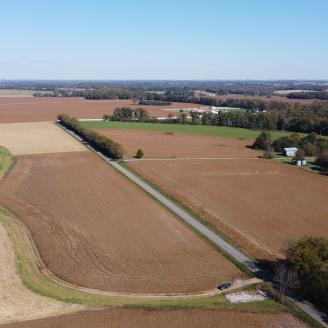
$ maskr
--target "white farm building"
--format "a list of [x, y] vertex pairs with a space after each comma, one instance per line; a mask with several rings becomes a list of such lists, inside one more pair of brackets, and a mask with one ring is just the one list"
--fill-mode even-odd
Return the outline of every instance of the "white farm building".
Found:
[[293, 157], [295, 156], [298, 149], [295, 147], [291, 147], [289, 148], [285, 148], [283, 149], [283, 153], [284, 155], [289, 157]]

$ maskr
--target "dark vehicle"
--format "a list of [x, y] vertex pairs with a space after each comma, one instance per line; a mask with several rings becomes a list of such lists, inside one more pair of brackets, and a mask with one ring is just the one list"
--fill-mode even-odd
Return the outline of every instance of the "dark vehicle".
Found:
[[217, 286], [217, 289], [222, 290], [224, 290], [229, 288], [233, 285], [229, 282], [224, 282], [226, 283], [220, 284], [221, 285]]

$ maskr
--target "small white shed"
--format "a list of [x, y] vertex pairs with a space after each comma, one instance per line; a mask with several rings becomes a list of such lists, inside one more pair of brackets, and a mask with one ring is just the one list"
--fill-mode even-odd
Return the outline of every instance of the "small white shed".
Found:
[[283, 149], [283, 153], [284, 155], [289, 157], [293, 157], [295, 156], [298, 149], [295, 147], [291, 147], [289, 148], [285, 148]]

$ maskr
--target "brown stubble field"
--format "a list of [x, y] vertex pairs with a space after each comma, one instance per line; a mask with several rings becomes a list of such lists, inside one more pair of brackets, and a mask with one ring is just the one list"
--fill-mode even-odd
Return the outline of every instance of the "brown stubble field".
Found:
[[110, 114], [118, 107], [129, 107], [133, 108], [144, 107], [149, 113], [149, 115], [157, 117], [167, 117], [169, 112], [163, 109], [174, 108], [188, 108], [201, 107], [201, 105], [182, 103], [173, 103], [168, 106], [152, 106], [138, 105], [129, 100], [87, 100], [83, 98], [47, 97], [37, 98], [25, 97], [15, 97], [1, 98], [0, 96], [0, 123], [38, 122], [43, 121], [51, 121], [56, 120], [58, 113], [64, 113], [82, 119], [90, 119], [102, 118], [104, 114]]
[[84, 312], [54, 318], [50, 318], [11, 324], [0, 326], [3, 328], [87, 328], [112, 328], [117, 327], [132, 328], [200, 328], [234, 328], [238, 327], [249, 328], [305, 328], [307, 326], [291, 315], [286, 313], [275, 314], [271, 313], [259, 313], [216, 310], [141, 310], [133, 309], [113, 308], [113, 309]]
[[257, 159], [229, 160], [173, 160], [136, 161], [128, 162], [130, 167], [173, 197], [184, 203], [208, 222], [224, 233], [255, 257], [267, 259], [281, 255], [281, 250], [290, 241], [309, 235], [328, 237], [328, 205], [327, 201], [328, 187], [327, 178], [283, 164], [268, 160]]
[[258, 100], [266, 102], [274, 102], [272, 101], [279, 102], [284, 102], [294, 104], [294, 103], [307, 104], [311, 104], [315, 101], [312, 99], [291, 99], [286, 97], [275, 95], [268, 98], [267, 96], [249, 96], [237, 94], [229, 94], [227, 95], [215, 96], [216, 99], [223, 100], [231, 99], [246, 100]]
[[205, 157], [244, 157], [255, 158], [262, 154], [246, 147], [255, 141], [250, 139], [225, 138], [208, 136], [181, 134], [177, 133], [172, 135], [160, 132], [136, 130], [118, 129], [114, 129], [97, 129], [96, 131], [103, 135], [113, 139], [123, 145], [129, 156], [134, 156], [138, 148], [142, 148], [146, 158], [151, 158], [190, 157], [194, 158]]
[[242, 276], [239, 270], [219, 253], [205, 242], [137, 187], [131, 183], [91, 152], [42, 155], [17, 156], [15, 166], [3, 182], [0, 189], [1, 202], [26, 224], [48, 269], [60, 278], [80, 286], [108, 291], [127, 293], [190, 293], [213, 289], [220, 282]]

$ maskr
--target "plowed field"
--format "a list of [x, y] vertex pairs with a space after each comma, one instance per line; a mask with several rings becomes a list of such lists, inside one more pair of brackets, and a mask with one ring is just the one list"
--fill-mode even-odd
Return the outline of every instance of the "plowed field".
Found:
[[104, 114], [111, 114], [115, 108], [128, 106], [133, 108], [142, 107], [146, 109], [151, 116], [162, 117], [167, 117], [168, 111], [163, 110], [166, 108], [188, 108], [201, 107], [201, 105], [190, 104], [186, 103], [172, 103], [172, 105], [166, 106], [143, 106], [134, 104], [131, 100], [87, 100], [83, 98], [56, 98], [52, 97], [48, 98], [25, 98], [21, 97], [5, 98], [0, 98], [0, 123], [52, 121], [56, 119], [58, 114], [63, 113], [83, 119], [90, 118], [102, 118]]
[[186, 160], [173, 160], [135, 161], [129, 162], [129, 166], [173, 196], [186, 204], [210, 223], [229, 236], [253, 254], [259, 257], [280, 254], [280, 250], [290, 241], [308, 235], [328, 237], [328, 180], [324, 177], [300, 170], [295, 167], [282, 164], [269, 160]]
[[194, 158], [205, 157], [258, 157], [260, 153], [245, 147], [255, 142], [251, 139], [225, 138], [185, 134], [174, 134], [172, 135], [159, 132], [138, 130], [116, 129], [98, 129], [97, 131], [102, 134], [113, 139], [124, 146], [130, 156], [134, 156], [138, 148], [142, 148], [146, 158], [190, 157]]
[[137, 328], [200, 328], [255, 328], [305, 328], [307, 326], [289, 314], [249, 313], [244, 312], [212, 310], [178, 310], [174, 311], [162, 310], [153, 311], [118, 309], [114, 309], [79, 313], [60, 317], [44, 319], [35, 321], [25, 322], [1, 326], [3, 328], [90, 328], [110, 328], [114, 327]]
[[33, 123], [20, 123], [0, 124], [0, 145], [5, 147], [14, 155], [38, 154], [64, 152], [84, 151], [87, 149], [77, 141], [71, 137], [59, 127], [52, 123], [48, 122], [35, 122]]
[[0, 189], [0, 200], [25, 223], [30, 230], [40, 253], [47, 267], [60, 278], [81, 286], [109, 291], [136, 293], [163, 293], [196, 292], [215, 288], [216, 283], [242, 275], [231, 263], [137, 187], [123, 177], [94, 154], [89, 152], [26, 156], [18, 156], [16, 165], [3, 182]]

